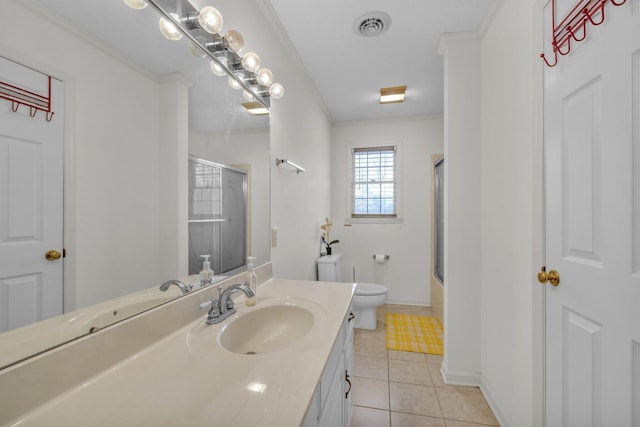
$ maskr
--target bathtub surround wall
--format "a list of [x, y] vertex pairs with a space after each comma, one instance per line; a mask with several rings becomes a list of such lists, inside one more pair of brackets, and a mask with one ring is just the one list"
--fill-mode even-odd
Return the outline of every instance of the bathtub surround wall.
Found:
[[[342, 123], [334, 125], [332, 135], [333, 142], [331, 150], [331, 201], [334, 224], [331, 238], [340, 240], [333, 250], [343, 253], [342, 263], [344, 280], [352, 280], [355, 265], [357, 281], [372, 282], [386, 286], [389, 290], [389, 303], [420, 305], [430, 305], [430, 298], [431, 220], [431, 156], [443, 151], [443, 120], [441, 116], [433, 117], [417, 117], [384, 121]], [[376, 145], [401, 143], [399, 164], [401, 176], [401, 210], [402, 222], [371, 224], [354, 223], [350, 226], [345, 226], [345, 220], [350, 217], [350, 179], [348, 175], [348, 166], [351, 161], [349, 146], [353, 144]], [[388, 254], [391, 258], [383, 264], [376, 264], [372, 257], [374, 253]]]
[[[161, 171], [180, 170], [182, 152], [186, 154], [186, 134], [180, 138], [184, 125], [184, 116], [170, 113], [169, 105], [181, 105], [183, 89], [179, 81], [160, 82], [158, 78], [141, 70], [105, 46], [86, 37], [26, 2], [8, 0], [3, 2], [0, 17], [0, 54], [14, 61], [52, 75], [64, 81], [67, 93], [65, 128], [64, 242], [67, 254], [65, 261], [65, 310], [71, 310], [146, 288], [171, 275], [179, 278], [181, 269], [175, 252], [160, 250], [169, 245], [178, 246], [179, 234], [162, 237], [158, 232], [161, 226], [179, 214], [170, 210], [180, 202], [177, 194], [161, 196], [161, 191], [164, 184]], [[160, 129], [163, 123], [164, 129], [171, 132], [171, 139], [161, 139]], [[157, 269], [141, 268], [150, 265], [165, 266]], [[172, 213], [162, 219], [158, 212]], [[30, 22], [29, 31], [25, 31], [24, 22]], [[118, 267], [118, 275], [114, 276], [113, 266]]]

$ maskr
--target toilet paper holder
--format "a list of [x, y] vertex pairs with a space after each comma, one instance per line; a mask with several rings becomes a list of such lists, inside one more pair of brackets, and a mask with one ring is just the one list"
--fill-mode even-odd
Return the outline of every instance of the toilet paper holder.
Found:
[[[385, 254], [384, 257], [385, 261], [386, 260], [390, 259], [390, 255]], [[375, 261], [376, 257], [376, 254], [372, 255], [372, 257]]]

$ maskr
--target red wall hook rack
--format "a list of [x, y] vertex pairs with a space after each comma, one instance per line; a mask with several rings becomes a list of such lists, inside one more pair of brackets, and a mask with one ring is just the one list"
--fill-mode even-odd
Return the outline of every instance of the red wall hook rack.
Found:
[[19, 87], [2, 81], [0, 81], [0, 98], [10, 101], [12, 104], [11, 108], [13, 112], [17, 112], [20, 106], [23, 105], [29, 107], [29, 113], [31, 117], [34, 117], [39, 110], [45, 112], [47, 122], [51, 121], [55, 113], [51, 111], [51, 76], [48, 76], [48, 95], [46, 96]]
[[558, 64], [559, 55], [564, 56], [570, 54], [572, 41], [579, 42], [584, 40], [587, 35], [587, 28], [588, 24], [595, 26], [601, 25], [605, 20], [605, 7], [608, 2], [616, 6], [620, 6], [626, 3], [626, 0], [617, 1], [613, 0], [579, 0], [563, 19], [556, 26], [556, 9], [555, 0], [551, 0], [552, 28], [553, 35], [551, 43], [553, 56], [552, 60], [547, 59], [544, 52], [540, 56], [549, 67], [553, 67]]

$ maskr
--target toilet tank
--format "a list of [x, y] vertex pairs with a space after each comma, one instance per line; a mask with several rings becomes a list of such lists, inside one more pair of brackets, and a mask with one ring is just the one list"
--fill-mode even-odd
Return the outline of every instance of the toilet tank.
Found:
[[323, 256], [317, 259], [318, 275], [318, 281], [337, 282], [342, 282], [341, 271], [341, 254], [335, 254], [331, 255]]

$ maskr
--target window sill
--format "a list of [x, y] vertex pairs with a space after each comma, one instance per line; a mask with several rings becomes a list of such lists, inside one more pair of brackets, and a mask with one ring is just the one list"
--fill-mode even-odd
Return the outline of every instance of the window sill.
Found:
[[345, 225], [360, 224], [398, 224], [403, 223], [403, 218], [399, 217], [395, 218], [346, 218], [344, 223]]

